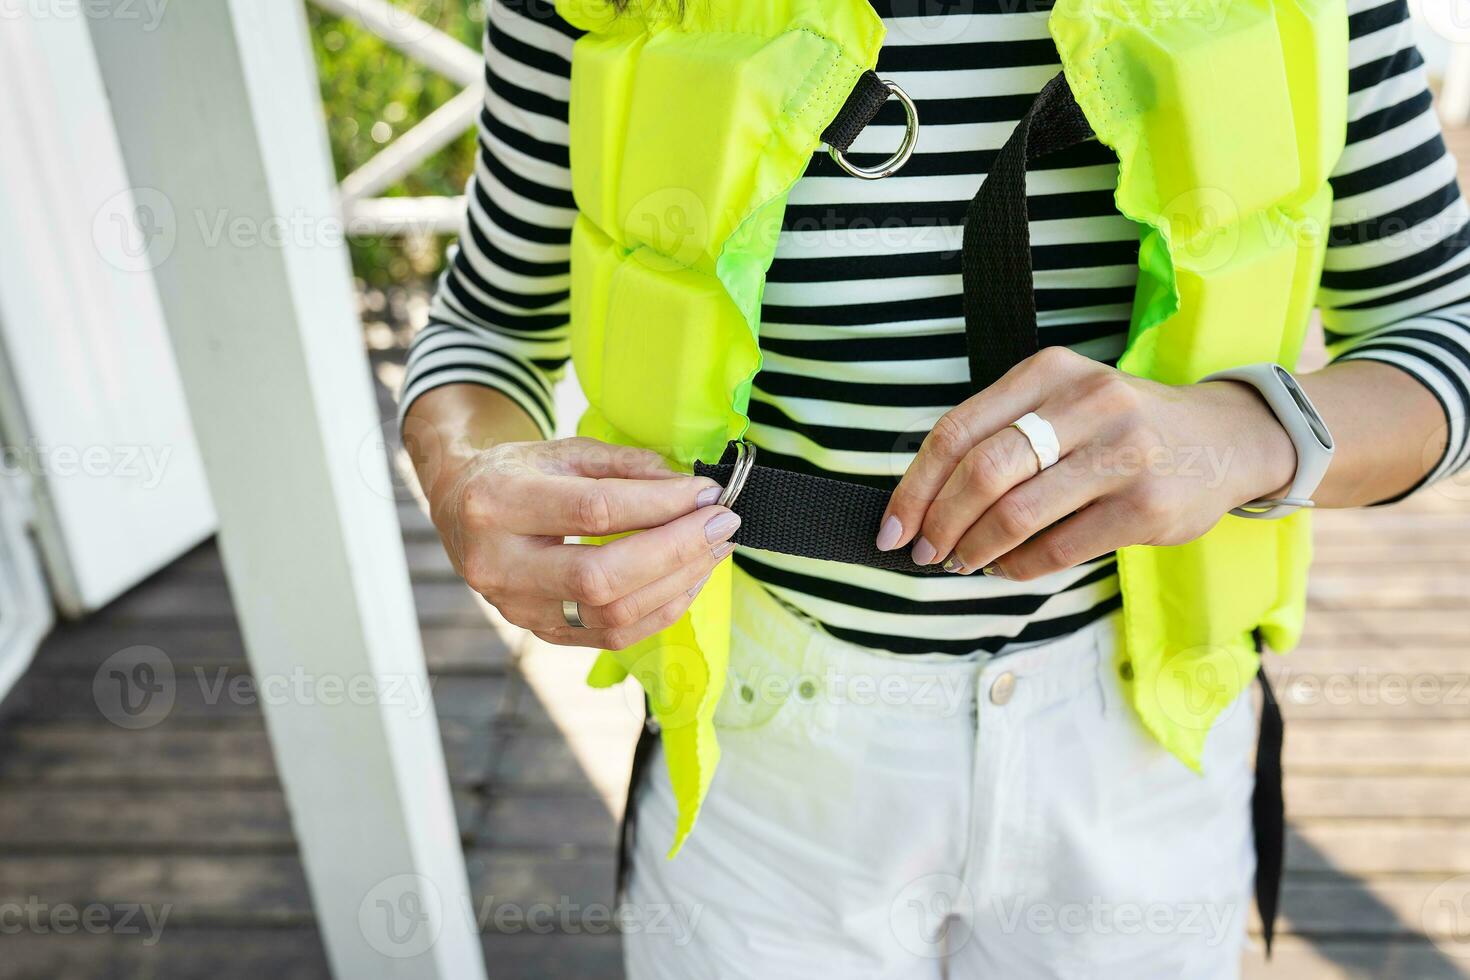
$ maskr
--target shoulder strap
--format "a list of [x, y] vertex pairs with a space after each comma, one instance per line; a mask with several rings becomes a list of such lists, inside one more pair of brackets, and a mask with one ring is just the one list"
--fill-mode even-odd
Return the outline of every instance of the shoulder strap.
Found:
[[1040, 157], [1084, 142], [1095, 135], [1060, 72], [1042, 89], [1001, 150], [968, 209], [964, 225], [963, 252], [964, 309], [971, 379], [974, 390], [981, 391], [1038, 349], [1037, 323], [1027, 206], [1026, 173], [1028, 164]]

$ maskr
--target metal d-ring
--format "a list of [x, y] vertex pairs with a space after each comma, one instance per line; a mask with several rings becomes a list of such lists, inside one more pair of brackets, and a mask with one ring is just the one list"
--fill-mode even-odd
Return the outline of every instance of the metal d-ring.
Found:
[[899, 148], [888, 160], [873, 168], [859, 167], [847, 160], [843, 152], [834, 147], [829, 147], [829, 154], [836, 164], [849, 175], [867, 180], [878, 180], [893, 175], [908, 162], [915, 148], [919, 129], [919, 119], [915, 104], [903, 89], [891, 81], [882, 78], [882, 83], [903, 106], [906, 114], [906, 129], [904, 138]]
[[736, 455], [730, 477], [717, 502], [721, 506], [732, 508], [743, 489], [751, 471], [755, 465], [756, 447], [742, 440], [735, 441]]

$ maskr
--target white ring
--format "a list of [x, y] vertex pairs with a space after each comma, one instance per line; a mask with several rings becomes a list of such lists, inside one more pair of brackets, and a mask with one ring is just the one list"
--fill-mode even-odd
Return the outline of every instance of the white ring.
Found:
[[1028, 413], [1010, 424], [1024, 435], [1040, 462], [1040, 470], [1044, 470], [1057, 463], [1060, 457], [1060, 444], [1055, 431], [1051, 424], [1034, 413]]

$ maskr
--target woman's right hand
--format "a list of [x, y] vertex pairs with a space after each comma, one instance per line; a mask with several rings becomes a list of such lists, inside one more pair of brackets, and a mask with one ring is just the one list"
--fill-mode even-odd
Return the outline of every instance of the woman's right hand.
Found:
[[[467, 458], [457, 472], [430, 491], [430, 513], [458, 573], [509, 621], [550, 643], [620, 650], [669, 626], [682, 616], [715, 566], [735, 548], [729, 541], [741, 522], [732, 511], [714, 504], [721, 490], [714, 481], [673, 471], [657, 453], [581, 438], [543, 442], [506, 442]], [[639, 531], [600, 546], [566, 543], [567, 536], [603, 536]], [[575, 600], [586, 630], [568, 626], [562, 612], [562, 600]]]

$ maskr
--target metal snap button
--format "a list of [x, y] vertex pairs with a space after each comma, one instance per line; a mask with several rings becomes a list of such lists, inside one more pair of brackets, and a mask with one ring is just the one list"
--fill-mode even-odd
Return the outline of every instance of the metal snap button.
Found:
[[739, 695], [742, 701], [747, 704], [753, 703], [755, 696], [755, 690], [748, 684], [742, 684], [739, 690]]
[[811, 701], [816, 695], [816, 686], [814, 682], [808, 679], [801, 681], [798, 687], [798, 696], [804, 701]]
[[1128, 682], [1134, 680], [1134, 669], [1130, 660], [1124, 660], [1119, 667], [1119, 673], [1122, 680]]
[[1000, 706], [1007, 704], [1013, 697], [1016, 685], [1016, 678], [1014, 674], [1007, 672], [997, 676], [990, 690], [990, 699], [993, 704]]

